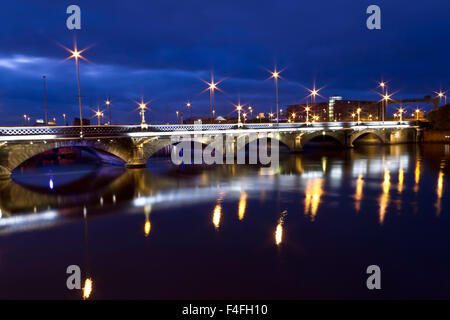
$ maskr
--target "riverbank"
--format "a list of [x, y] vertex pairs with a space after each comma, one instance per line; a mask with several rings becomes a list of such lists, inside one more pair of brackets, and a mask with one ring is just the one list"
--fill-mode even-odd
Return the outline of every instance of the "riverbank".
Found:
[[450, 130], [424, 130], [423, 134], [423, 138], [422, 142], [427, 143], [450, 143]]

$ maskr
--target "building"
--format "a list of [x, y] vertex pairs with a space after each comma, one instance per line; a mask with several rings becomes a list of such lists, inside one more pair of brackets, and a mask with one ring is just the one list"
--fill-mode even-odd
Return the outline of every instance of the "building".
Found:
[[311, 119], [314, 116], [318, 116], [318, 121], [351, 121], [357, 118], [357, 111], [360, 107], [360, 117], [362, 121], [369, 120], [377, 120], [381, 119], [381, 110], [382, 103], [379, 101], [344, 100], [341, 96], [335, 95], [330, 97], [328, 102], [318, 102], [311, 105], [304, 104], [292, 105], [287, 106], [287, 115], [290, 119], [294, 113], [296, 121], [306, 121], [306, 106], [310, 107], [309, 115]]

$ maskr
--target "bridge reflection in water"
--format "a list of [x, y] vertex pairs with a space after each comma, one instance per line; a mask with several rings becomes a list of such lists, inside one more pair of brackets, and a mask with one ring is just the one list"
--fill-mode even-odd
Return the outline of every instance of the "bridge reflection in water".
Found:
[[[181, 168], [167, 164], [168, 160], [159, 159], [150, 163], [149, 169], [127, 170], [115, 167], [100, 167], [88, 172], [77, 180], [68, 182], [60, 185], [53, 181], [55, 174], [45, 174], [37, 175], [36, 179], [41, 180], [40, 186], [27, 183], [28, 179], [0, 180], [0, 208], [1, 212], [0, 233], [22, 228], [49, 227], [66, 219], [79, 219], [84, 207], [90, 213], [99, 215], [111, 213], [111, 207], [127, 206], [129, 213], [141, 213], [146, 206], [155, 209], [173, 208], [216, 200], [215, 221], [219, 220], [222, 198], [238, 200], [238, 220], [244, 220], [247, 199], [260, 194], [280, 189], [284, 192], [303, 194], [304, 213], [313, 222], [327, 193], [338, 192], [343, 187], [353, 189], [349, 194], [354, 194], [353, 198], [355, 211], [360, 212], [366, 195], [366, 188], [374, 189], [374, 181], [380, 180], [379, 213], [379, 224], [383, 223], [392, 196], [399, 205], [403, 200], [401, 195], [409, 175], [413, 175], [413, 183], [407, 182], [413, 189], [415, 193], [419, 192], [423, 158], [420, 147], [408, 145], [386, 146], [381, 154], [377, 152], [375, 147], [368, 147], [361, 150], [332, 151], [325, 155], [316, 153], [284, 156], [281, 160], [279, 172], [274, 176], [260, 175], [260, 167], [243, 165], [199, 166], [187, 166]], [[439, 165], [439, 171], [435, 188], [437, 214], [441, 211], [439, 203], [443, 195], [446, 161], [442, 160]], [[391, 181], [397, 176], [396, 186], [397, 194], [392, 191]], [[56, 185], [50, 187], [46, 181], [50, 181]]]
[[[375, 256], [383, 265], [398, 264], [403, 272], [412, 260], [411, 249], [422, 260], [422, 248], [427, 248], [427, 257], [440, 257], [441, 251], [434, 247], [445, 249], [450, 223], [446, 214], [450, 207], [447, 184], [449, 156], [444, 146], [392, 145], [364, 147], [344, 150], [314, 151], [280, 157], [280, 170], [273, 176], [261, 175], [261, 167], [245, 165], [195, 166], [174, 166], [165, 158], [150, 159], [147, 169], [128, 170], [118, 167], [68, 167], [30, 174], [17, 172], [8, 180], [0, 181], [0, 239], [9, 240], [3, 265], [10, 270], [8, 278], [15, 283], [8, 292], [20, 292], [15, 280], [22, 276], [14, 262], [15, 255], [29, 256], [26, 247], [36, 248], [34, 243], [45, 245], [42, 250], [59, 248], [57, 244], [50, 245], [43, 240], [47, 238], [70, 247], [75, 253], [60, 248], [62, 256], [55, 254], [29, 263], [51, 270], [73, 259], [86, 267], [85, 291], [94, 297], [115, 298], [131, 292], [131, 296], [152, 298], [171, 297], [204, 297], [227, 298], [238, 283], [250, 282], [239, 292], [238, 297], [335, 297], [327, 290], [318, 292], [317, 284], [326, 272], [332, 274], [338, 268], [340, 276], [331, 281], [350, 297], [356, 292], [363, 294], [352, 277], [361, 273], [361, 266]], [[33, 244], [24, 245], [23, 237], [33, 235]], [[190, 279], [196, 279], [197, 292], [190, 291]], [[400, 297], [410, 297], [410, 289], [395, 293]], [[86, 262], [76, 260], [79, 251], [86, 253]], [[404, 277], [412, 280], [418, 274], [415, 268]], [[443, 292], [432, 287], [430, 292], [444, 296]], [[223, 275], [219, 277], [207, 273], [213, 269]], [[27, 291], [31, 297], [42, 297], [32, 291]], [[159, 275], [148, 280], [148, 272]], [[83, 233], [74, 235], [77, 226]], [[68, 174], [77, 179], [61, 178]], [[442, 274], [434, 269], [433, 276]], [[0, 276], [0, 284], [6, 280]], [[212, 282], [219, 286], [211, 288]]]

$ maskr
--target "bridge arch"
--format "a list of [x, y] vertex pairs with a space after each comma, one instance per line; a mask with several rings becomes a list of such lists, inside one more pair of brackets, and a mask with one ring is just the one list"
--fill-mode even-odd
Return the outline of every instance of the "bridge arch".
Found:
[[382, 134], [380, 134], [379, 130], [367, 129], [365, 130], [360, 131], [356, 131], [351, 135], [350, 140], [350, 145], [353, 146], [355, 141], [356, 141], [361, 138], [368, 135], [372, 135], [378, 138], [379, 140], [382, 144], [386, 144], [387, 142], [385, 136]]
[[346, 147], [345, 133], [338, 132], [332, 131], [316, 131], [308, 133], [303, 133], [301, 136], [301, 144], [302, 148], [310, 142], [319, 139], [320, 137], [324, 137], [336, 142], [342, 147]]
[[147, 139], [141, 142], [140, 145], [142, 148], [142, 159], [145, 164], [152, 156], [153, 156], [157, 153], [164, 148], [171, 146], [174, 146], [178, 144], [183, 141], [194, 142], [202, 143], [202, 147], [210, 142], [212, 138], [205, 136], [183, 136], [179, 139], [163, 138], [157, 138]]
[[0, 169], [0, 173], [8, 174], [28, 160], [40, 154], [53, 149], [58, 149], [68, 147], [89, 150], [95, 153], [99, 158], [104, 159], [109, 155], [111, 155], [125, 163], [130, 159], [130, 146], [133, 146], [131, 141], [108, 140], [106, 139], [99, 140], [91, 139], [81, 140], [64, 140], [52, 142], [39, 141], [31, 142], [26, 144], [22, 143], [11, 143], [3, 146], [3, 152], [7, 154], [2, 156], [7, 159], [3, 159], [3, 165]]

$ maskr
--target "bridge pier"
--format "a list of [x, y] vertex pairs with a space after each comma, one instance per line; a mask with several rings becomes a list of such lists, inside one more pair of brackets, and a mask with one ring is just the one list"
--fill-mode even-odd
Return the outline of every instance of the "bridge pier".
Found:
[[10, 179], [11, 172], [7, 169], [1, 166], [0, 167], [0, 180], [3, 180]]
[[135, 168], [142, 168], [146, 167], [146, 161], [144, 155], [144, 149], [142, 144], [136, 144], [132, 147], [131, 154], [131, 158], [126, 162], [125, 166], [130, 169]]

